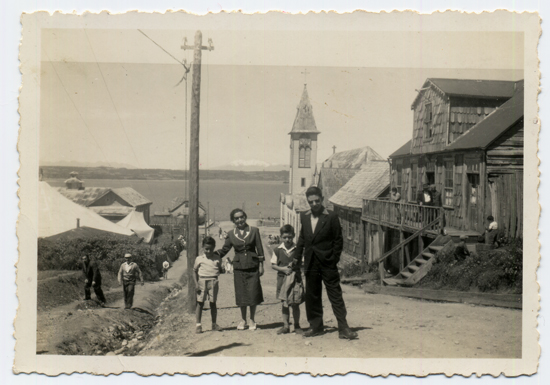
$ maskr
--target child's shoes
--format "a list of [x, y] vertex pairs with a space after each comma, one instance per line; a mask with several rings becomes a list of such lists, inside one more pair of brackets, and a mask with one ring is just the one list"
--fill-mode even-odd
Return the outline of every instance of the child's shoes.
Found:
[[212, 327], [212, 331], [222, 331], [222, 329], [219, 325], [215, 324], [213, 324]]
[[278, 336], [279, 335], [283, 334], [287, 334], [290, 333], [290, 329], [287, 327], [283, 327], [277, 331]]

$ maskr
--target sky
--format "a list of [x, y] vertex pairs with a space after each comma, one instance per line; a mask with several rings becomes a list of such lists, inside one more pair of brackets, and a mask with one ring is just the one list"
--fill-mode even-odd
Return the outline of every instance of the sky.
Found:
[[[289, 164], [289, 135], [300, 98], [306, 82], [318, 130], [318, 162], [325, 160], [333, 152], [368, 146], [385, 158], [411, 138], [412, 130], [411, 103], [427, 77], [516, 80], [523, 78], [523, 43], [521, 35], [504, 32], [462, 32], [268, 31], [203, 31], [203, 45], [212, 37], [214, 51], [203, 51], [202, 62], [200, 133], [200, 168], [218, 167], [238, 160], [257, 161], [273, 164]], [[186, 147], [186, 104], [190, 105], [191, 76], [186, 92], [185, 82], [179, 83], [185, 70], [174, 59], [137, 30], [52, 29], [43, 31], [41, 45], [40, 164], [86, 163], [116, 166], [125, 165], [141, 168], [185, 169], [189, 155]], [[152, 39], [177, 59], [191, 61], [193, 53], [179, 49], [184, 37], [192, 44], [194, 31], [160, 30], [142, 30]]]

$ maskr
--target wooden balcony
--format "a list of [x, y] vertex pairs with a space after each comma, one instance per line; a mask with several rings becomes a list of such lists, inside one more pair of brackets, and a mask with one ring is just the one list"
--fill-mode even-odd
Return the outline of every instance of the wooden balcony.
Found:
[[[387, 200], [363, 199], [362, 219], [368, 222], [398, 229], [402, 229], [410, 231], [415, 231], [426, 227], [427, 232], [438, 234], [443, 227], [443, 222], [444, 212], [442, 207], [423, 206], [415, 204], [396, 202]], [[427, 226], [438, 219], [442, 219], [434, 225]]]

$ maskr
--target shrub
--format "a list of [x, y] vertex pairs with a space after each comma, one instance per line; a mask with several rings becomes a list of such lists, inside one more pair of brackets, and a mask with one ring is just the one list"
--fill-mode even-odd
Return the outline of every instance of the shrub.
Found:
[[122, 238], [118, 236], [105, 235], [82, 239], [58, 240], [38, 239], [38, 270], [77, 270], [81, 268], [81, 259], [83, 255], [87, 255], [97, 262], [101, 270], [117, 274], [126, 253], [132, 254], [135, 262], [139, 265], [145, 280], [157, 280], [162, 270], [162, 262], [167, 259], [173, 262], [179, 255], [173, 244], [162, 243], [152, 247], [134, 238]]

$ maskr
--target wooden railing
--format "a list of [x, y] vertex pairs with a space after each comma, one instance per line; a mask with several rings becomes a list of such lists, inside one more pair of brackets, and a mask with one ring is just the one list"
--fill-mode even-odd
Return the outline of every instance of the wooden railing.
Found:
[[[405, 226], [414, 229], [422, 229], [438, 231], [442, 228], [442, 221], [437, 222], [436, 219], [443, 218], [444, 212], [442, 207], [424, 206], [414, 204], [397, 202], [386, 200], [363, 199], [362, 216], [369, 220], [382, 223], [384, 225], [391, 225], [399, 227]], [[436, 223], [433, 225], [429, 224]]]

